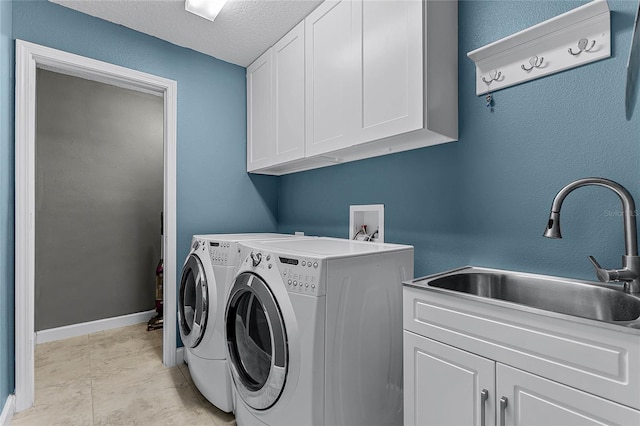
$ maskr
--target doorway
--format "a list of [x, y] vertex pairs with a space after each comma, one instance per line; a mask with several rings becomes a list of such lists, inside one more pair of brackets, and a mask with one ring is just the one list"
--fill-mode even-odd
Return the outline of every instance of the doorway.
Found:
[[167, 367], [176, 365], [175, 291], [176, 283], [176, 98], [177, 82], [23, 41], [16, 39], [16, 126], [15, 130], [16, 144], [16, 200], [15, 265], [16, 299], [15, 303], [16, 319], [15, 340], [16, 355], [16, 411], [21, 411], [33, 405], [34, 395], [35, 294], [35, 206], [36, 178], [35, 168], [36, 104], [36, 77], [38, 68], [137, 91], [162, 97], [164, 106], [163, 129], [163, 157], [164, 265], [164, 299], [163, 362]]
[[[155, 94], [145, 93], [38, 68], [36, 72], [36, 114], [35, 319], [36, 345], [42, 341], [41, 336], [64, 330], [77, 330], [85, 324], [101, 320], [105, 327], [113, 326], [107, 320], [140, 313], [148, 315], [155, 307], [155, 274], [161, 255], [161, 213], [163, 206], [163, 98]], [[54, 335], [52, 341], [64, 337]]]

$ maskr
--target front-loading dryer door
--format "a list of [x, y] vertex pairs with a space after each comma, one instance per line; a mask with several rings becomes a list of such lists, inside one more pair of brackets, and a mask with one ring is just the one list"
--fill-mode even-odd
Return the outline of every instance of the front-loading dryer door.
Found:
[[284, 388], [288, 365], [288, 353], [286, 332], [282, 315], [274, 296], [266, 283], [259, 276], [245, 271], [235, 279], [228, 298], [225, 319], [227, 346], [231, 371], [238, 393], [247, 405], [255, 409], [262, 410], [269, 408], [278, 400]]
[[181, 338], [185, 346], [189, 348], [195, 348], [200, 342], [204, 334], [206, 328], [208, 312], [208, 288], [206, 275], [201, 261], [196, 254], [190, 254], [183, 268], [180, 287], [178, 305], [178, 312], [179, 326]]

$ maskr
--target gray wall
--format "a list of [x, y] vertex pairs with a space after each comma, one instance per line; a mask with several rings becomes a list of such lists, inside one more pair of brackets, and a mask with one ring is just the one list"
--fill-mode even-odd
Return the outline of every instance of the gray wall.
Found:
[[37, 176], [36, 199], [36, 268], [35, 331], [154, 309], [154, 273], [160, 254], [160, 214], [163, 202], [163, 101], [160, 97], [38, 69], [37, 80], [37, 121], [36, 148]]

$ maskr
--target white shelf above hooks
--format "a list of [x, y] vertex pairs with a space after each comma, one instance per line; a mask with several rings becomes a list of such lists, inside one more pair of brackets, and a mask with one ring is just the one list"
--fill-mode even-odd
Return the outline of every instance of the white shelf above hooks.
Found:
[[481, 95], [606, 58], [611, 57], [610, 26], [610, 10], [606, 0], [594, 0], [594, 1], [468, 53], [468, 57], [476, 63], [476, 94]]

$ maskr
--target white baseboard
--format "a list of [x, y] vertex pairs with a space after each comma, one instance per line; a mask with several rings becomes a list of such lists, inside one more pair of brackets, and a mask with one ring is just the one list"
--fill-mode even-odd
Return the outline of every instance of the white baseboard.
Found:
[[177, 365], [179, 365], [185, 363], [185, 348], [183, 347], [179, 347], [181, 348], [177, 348], [176, 353], [176, 361]]
[[44, 343], [88, 334], [111, 329], [148, 322], [149, 319], [155, 315], [155, 310], [146, 311], [122, 316], [104, 319], [88, 322], [44, 330], [36, 332], [36, 344]]
[[0, 415], [0, 426], [10, 426], [12, 418], [15, 411], [15, 394], [10, 394], [5, 402], [4, 407]]

